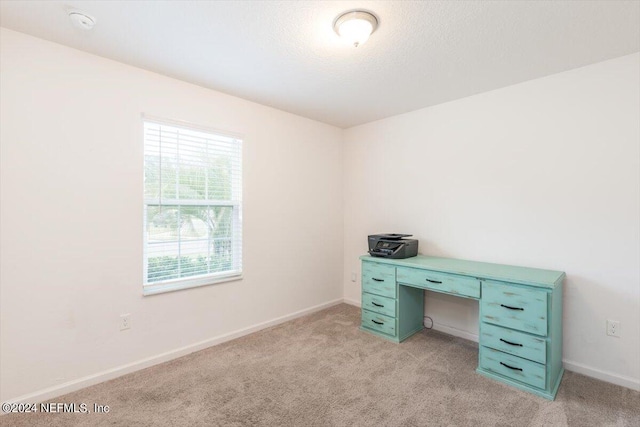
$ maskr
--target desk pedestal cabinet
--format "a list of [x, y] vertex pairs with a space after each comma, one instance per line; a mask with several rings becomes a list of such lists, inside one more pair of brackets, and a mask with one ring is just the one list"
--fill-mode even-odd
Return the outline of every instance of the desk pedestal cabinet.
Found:
[[423, 256], [399, 260], [362, 256], [362, 314], [361, 329], [397, 343], [422, 330], [424, 317], [424, 289], [477, 300], [480, 305], [479, 358], [478, 373], [551, 400], [555, 398], [564, 371], [562, 365], [562, 283], [565, 276], [563, 272]]

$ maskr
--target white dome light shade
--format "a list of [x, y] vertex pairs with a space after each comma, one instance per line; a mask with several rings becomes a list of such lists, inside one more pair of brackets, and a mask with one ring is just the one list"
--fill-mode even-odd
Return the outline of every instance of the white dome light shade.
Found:
[[347, 42], [357, 47], [357, 46], [366, 42], [372, 31], [372, 26], [370, 22], [360, 19], [353, 19], [342, 24], [338, 30], [340, 36]]
[[350, 11], [343, 14], [337, 18], [334, 24], [334, 29], [339, 36], [346, 42], [356, 47], [366, 42], [371, 34], [374, 32], [377, 27], [378, 22], [376, 17], [371, 13], [363, 11]]

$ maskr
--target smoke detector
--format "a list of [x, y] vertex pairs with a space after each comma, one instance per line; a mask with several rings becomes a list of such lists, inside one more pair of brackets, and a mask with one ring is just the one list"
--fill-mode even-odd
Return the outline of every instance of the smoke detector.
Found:
[[69, 10], [68, 13], [69, 18], [75, 27], [85, 30], [91, 30], [94, 26], [96, 22], [94, 17], [84, 12], [77, 10]]

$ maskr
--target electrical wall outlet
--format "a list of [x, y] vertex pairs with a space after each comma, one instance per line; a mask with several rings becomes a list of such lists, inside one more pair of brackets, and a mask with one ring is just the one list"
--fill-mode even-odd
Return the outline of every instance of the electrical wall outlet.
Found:
[[607, 335], [610, 336], [616, 337], [620, 338], [620, 322], [618, 321], [611, 320], [607, 320]]
[[352, 282], [356, 282], [357, 278], [357, 274], [356, 272], [352, 272], [351, 275], [351, 280]]
[[131, 315], [129, 314], [122, 314], [120, 317], [120, 329], [121, 331], [126, 330], [131, 328]]

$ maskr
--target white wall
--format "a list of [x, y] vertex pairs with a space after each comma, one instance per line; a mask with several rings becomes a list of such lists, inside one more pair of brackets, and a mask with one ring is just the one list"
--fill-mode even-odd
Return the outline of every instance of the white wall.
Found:
[[[412, 233], [419, 239], [422, 254], [561, 270], [566, 271], [564, 314], [564, 357], [566, 367], [638, 389], [640, 378], [640, 54], [635, 54], [352, 128], [345, 132], [345, 299], [359, 301], [360, 285], [349, 280], [352, 271], [359, 271], [358, 256], [367, 252], [366, 234], [385, 232]], [[425, 311], [440, 328], [464, 336], [477, 336], [478, 303], [428, 292]], [[605, 336], [606, 318], [621, 321], [621, 339]]]
[[[4, 29], [0, 30], [1, 45], [1, 251], [1, 402], [27, 395], [48, 396], [96, 380], [145, 365], [136, 362], [195, 344], [228, 334], [342, 298], [343, 226], [342, 197], [342, 133], [340, 129]], [[148, 297], [142, 297], [142, 112], [155, 116], [186, 121], [244, 135], [244, 280]], [[118, 324], [121, 313], [131, 313], [133, 329], [120, 333]]]
[[[565, 359], [569, 368], [633, 386], [640, 376], [640, 190], [639, 55], [636, 54], [353, 128], [346, 131], [4, 29], [0, 32], [0, 224], [1, 402], [25, 396], [49, 396], [212, 343], [229, 336], [342, 298], [359, 301], [360, 285], [349, 280], [351, 271], [359, 272], [358, 256], [366, 251], [365, 235], [376, 232], [412, 232], [420, 239], [421, 253], [564, 270], [568, 274], [565, 293]], [[142, 171], [141, 112], [244, 134], [244, 280], [150, 297], [142, 297]], [[440, 328], [466, 336], [477, 335], [477, 303], [429, 292], [425, 311]], [[622, 321], [622, 338], [605, 336], [605, 319]], [[119, 314], [132, 313], [133, 329], [122, 333], [118, 330]], [[282, 246], [270, 252], [274, 239]]]

